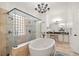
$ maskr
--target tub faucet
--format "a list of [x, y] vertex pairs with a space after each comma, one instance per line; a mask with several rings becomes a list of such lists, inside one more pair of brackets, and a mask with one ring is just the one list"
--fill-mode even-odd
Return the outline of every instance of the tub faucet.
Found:
[[42, 38], [47, 38], [47, 34], [45, 32], [43, 33], [42, 34]]

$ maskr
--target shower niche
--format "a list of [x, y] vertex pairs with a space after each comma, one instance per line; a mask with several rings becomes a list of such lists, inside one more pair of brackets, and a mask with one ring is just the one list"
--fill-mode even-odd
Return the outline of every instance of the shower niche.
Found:
[[16, 8], [13, 9], [8, 12], [8, 23], [7, 21], [8, 25], [8, 28], [7, 28], [9, 36], [9, 42], [11, 46], [9, 47], [17, 47], [17, 45], [24, 43], [28, 41], [30, 41], [34, 39], [36, 39], [36, 24], [37, 20], [40, 20], [38, 18], [32, 15], [20, 10]]

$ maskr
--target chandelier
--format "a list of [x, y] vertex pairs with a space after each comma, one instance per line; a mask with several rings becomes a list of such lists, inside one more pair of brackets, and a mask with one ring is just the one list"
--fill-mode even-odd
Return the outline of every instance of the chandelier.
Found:
[[40, 13], [45, 13], [49, 10], [51, 9], [48, 7], [48, 4], [42, 3], [41, 4], [37, 4], [37, 8], [34, 9]]

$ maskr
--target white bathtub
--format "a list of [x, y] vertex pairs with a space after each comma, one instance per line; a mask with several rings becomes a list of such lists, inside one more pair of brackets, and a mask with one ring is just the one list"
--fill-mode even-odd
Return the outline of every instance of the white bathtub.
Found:
[[29, 47], [30, 55], [33, 56], [48, 56], [54, 54], [54, 50], [55, 42], [53, 39], [47, 38], [38, 38], [40, 39], [35, 39], [35, 40], [30, 42]]

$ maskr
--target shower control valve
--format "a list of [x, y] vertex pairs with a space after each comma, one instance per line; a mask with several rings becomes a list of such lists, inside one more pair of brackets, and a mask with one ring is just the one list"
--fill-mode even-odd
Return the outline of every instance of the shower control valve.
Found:
[[9, 31], [7, 32], [10, 34], [13, 32]]

